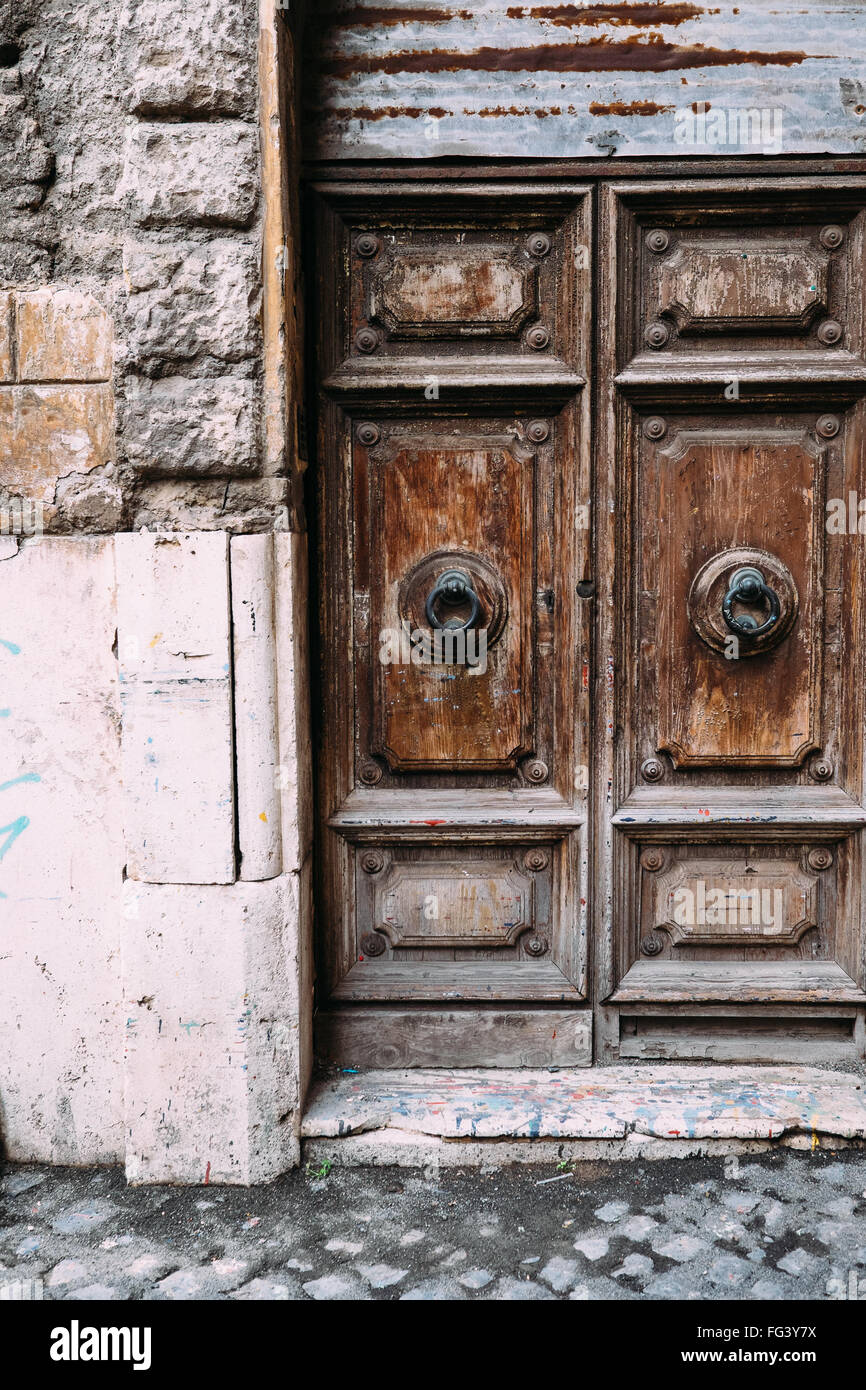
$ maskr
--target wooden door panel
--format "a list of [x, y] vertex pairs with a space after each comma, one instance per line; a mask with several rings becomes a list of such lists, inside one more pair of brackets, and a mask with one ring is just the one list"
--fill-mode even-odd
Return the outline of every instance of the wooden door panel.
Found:
[[706, 842], [697, 845], [649, 844], [640, 851], [640, 956], [653, 960], [754, 960], [758, 969], [762, 961], [834, 958], [839, 851], [831, 844]]
[[[658, 444], [644, 432], [643, 507], [657, 516], [658, 560], [646, 554], [642, 592], [653, 596], [657, 619], [657, 684], [650, 708], [658, 712], [657, 750], [669, 753], [675, 767], [797, 766], [821, 744], [821, 670], [823, 610], [824, 490], [828, 443], [817, 434], [815, 418], [704, 417], [665, 419], [665, 435]], [[733, 575], [750, 563], [758, 568], [782, 606], [771, 645], [760, 646], [733, 632], [724, 620], [723, 605]], [[770, 618], [769, 602], [762, 597], [755, 605], [736, 604], [731, 611], [736, 622], [747, 616], [760, 626]], [[661, 417], [652, 417], [651, 433], [659, 429]], [[652, 641], [652, 634], [642, 632], [641, 641]]]
[[317, 1052], [324, 1064], [344, 1066], [348, 1057], [358, 1069], [454, 1067], [455, 1039], [459, 1039], [461, 1067], [557, 1067], [590, 1066], [592, 1061], [592, 1021], [590, 1011], [572, 1008], [535, 1010], [528, 1008], [435, 1008], [428, 1005], [425, 1009], [369, 1007], [363, 1010], [328, 1010], [317, 1015]]
[[545, 211], [518, 197], [507, 211], [501, 208], [494, 227], [479, 225], [479, 213], [437, 211], [430, 226], [430, 213], [386, 206], [380, 194], [375, 218], [347, 218], [344, 234], [350, 269], [350, 309], [345, 346], [346, 359], [416, 359], [465, 355], [500, 358], [544, 356], [574, 365], [581, 356], [580, 332], [582, 316], [569, 316], [565, 296], [581, 264], [588, 269], [588, 249], [573, 211]]
[[520, 935], [535, 926], [535, 885], [513, 860], [493, 862], [469, 859], [457, 865], [426, 864], [394, 865], [386, 878], [376, 885], [373, 912], [374, 924], [396, 950], [476, 947], [487, 950], [514, 946]]
[[652, 255], [652, 233], [648, 234], [646, 266], [646, 345], [655, 345], [650, 325], [664, 321], [675, 335], [664, 346], [673, 346], [673, 342], [735, 334], [765, 338], [783, 333], [790, 338], [787, 346], [821, 346], [817, 333], [819, 324], [840, 312], [844, 299], [844, 271], [838, 274], [832, 248], [834, 239], [845, 235], [840, 227], [788, 228], [783, 236], [771, 228], [756, 236], [751, 228], [677, 229], [663, 254]]
[[[382, 851], [366, 851], [359, 856], [359, 866], [367, 881], [358, 883], [360, 940], [374, 946], [367, 953], [383, 959], [404, 960], [419, 959], [419, 951], [431, 959], [454, 959], [459, 950], [464, 960], [478, 958], [478, 952], [495, 951], [497, 959], [538, 959], [548, 953], [554, 900], [555, 856], [548, 847], [523, 845], [414, 847], [396, 844]], [[382, 940], [374, 944], [369, 933], [377, 932]]]
[[[370, 613], [371, 635], [379, 646], [374, 662], [374, 734], [371, 751], [386, 758], [391, 771], [508, 770], [531, 748], [533, 716], [533, 578], [537, 540], [535, 520], [536, 451], [512, 431], [473, 436], [471, 422], [445, 420], [435, 429], [421, 422], [380, 431], [380, 443], [368, 452], [367, 476], [370, 490]], [[432, 629], [425, 609], [443, 574], [467, 574], [480, 609], [477, 625], [461, 636], [461, 627]], [[471, 617], [471, 599], [450, 607], [442, 597], [433, 601], [434, 620], [459, 624]], [[367, 576], [358, 574], [359, 588], [363, 589]]]
[[386, 181], [354, 185], [319, 184], [313, 236], [318, 264], [334, 268], [325, 272], [330, 287], [319, 303], [329, 327], [320, 344], [319, 370], [330, 385], [352, 384], [360, 373], [385, 382], [392, 366], [419, 377], [430, 394], [466, 359], [475, 363], [476, 375], [463, 377], [466, 387], [479, 386], [479, 373], [499, 363], [521, 368], [524, 380], [567, 368], [571, 375], [585, 367], [589, 354], [590, 227], [588, 190], [565, 181], [541, 188], [507, 182], [495, 186], [472, 180], [449, 189], [446, 196], [418, 182], [395, 189]]
[[332, 996], [342, 1001], [435, 1000], [580, 1000], [586, 992], [584, 914], [582, 879], [586, 848], [578, 830], [534, 840], [516, 827], [497, 828], [494, 820], [457, 839], [449, 826], [423, 834], [423, 824], [416, 820], [409, 840], [405, 828], [389, 827], [349, 846], [355, 888], [352, 964]]
[[[754, 785], [770, 785], [792, 775], [804, 786], [831, 781], [859, 799], [862, 774], [862, 745], [853, 713], [861, 697], [851, 664], [860, 609], [849, 601], [861, 582], [862, 556], [858, 547], [833, 531], [830, 519], [838, 510], [838, 500], [862, 488], [861, 409], [849, 410], [680, 411], [628, 413], [627, 434], [633, 440], [636, 499], [632, 557], [625, 557], [636, 597], [632, 609], [623, 612], [623, 639], [635, 652], [636, 681], [628, 722], [637, 734], [632, 787], [693, 777], [700, 770], [723, 786], [751, 775]], [[770, 591], [752, 604], [741, 602], [731, 581], [747, 567], [756, 568]], [[778, 599], [778, 619], [770, 631], [753, 639], [735, 630], [725, 616], [724, 604], [733, 591], [729, 617], [765, 626]]]
[[435, 235], [412, 232], [386, 236], [384, 249], [366, 269], [359, 268], [357, 331], [365, 322], [380, 327], [390, 340], [443, 338], [516, 339], [527, 321], [539, 315], [539, 271], [542, 259], [515, 242], [474, 233], [469, 240], [465, 230], [437, 230]]
[[738, 185], [704, 182], [673, 189], [622, 188], [620, 202], [621, 255], [619, 273], [625, 284], [631, 260], [631, 302], [623, 307], [629, 326], [620, 341], [620, 363], [636, 357], [714, 355], [736, 357], [737, 350], [838, 357], [864, 355], [864, 312], [861, 274], [866, 223], [862, 189], [853, 181], [817, 192], [800, 184], [760, 179]]
[[[570, 699], [566, 683], [574, 661], [567, 642], [574, 621], [573, 601], [563, 581], [573, 561], [570, 545], [554, 548], [553, 539], [574, 515], [573, 502], [556, 470], [573, 442], [573, 420], [559, 417], [457, 417], [431, 413], [430, 417], [365, 418], [351, 425], [355, 535], [353, 576], [355, 700], [357, 715], [356, 778], [365, 785], [425, 785], [423, 774], [437, 773], [453, 785], [455, 774], [520, 785], [568, 781], [556, 755], [557, 709]], [[441, 596], [433, 599], [433, 616], [447, 627], [433, 628], [426, 607], [448, 573], [466, 577], [479, 606], [476, 625], [463, 636], [446, 624], [467, 622], [473, 614], [469, 597], [450, 608]], [[559, 742], [567, 759], [568, 733], [563, 728]]]

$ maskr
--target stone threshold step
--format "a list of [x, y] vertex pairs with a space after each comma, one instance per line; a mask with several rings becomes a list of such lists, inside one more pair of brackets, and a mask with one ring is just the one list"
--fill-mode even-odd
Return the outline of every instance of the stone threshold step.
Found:
[[[348, 1072], [313, 1084], [300, 1133], [308, 1152], [325, 1156], [339, 1140], [342, 1160], [361, 1162], [414, 1162], [409, 1153], [449, 1149], [453, 1162], [485, 1161], [468, 1150], [486, 1151], [492, 1161], [543, 1161], [547, 1148], [553, 1157], [573, 1148], [576, 1156], [608, 1157], [746, 1151], [729, 1145], [753, 1147], [786, 1141], [798, 1147], [831, 1146], [866, 1140], [866, 1084], [857, 1074], [800, 1066], [618, 1065], [556, 1070], [431, 1069]], [[510, 1151], [497, 1160], [490, 1151], [501, 1146]]]
[[796, 1133], [773, 1140], [716, 1139], [694, 1140], [663, 1140], [632, 1133], [625, 1140], [523, 1139], [452, 1140], [388, 1128], [349, 1136], [308, 1138], [301, 1142], [301, 1161], [313, 1169], [325, 1163], [342, 1167], [388, 1167], [421, 1168], [430, 1173], [446, 1168], [476, 1168], [492, 1173], [515, 1163], [549, 1168], [549, 1174], [538, 1183], [557, 1182], [579, 1174], [581, 1163], [636, 1161], [697, 1158], [727, 1162], [731, 1157], [757, 1155], [780, 1149], [833, 1152], [855, 1148], [863, 1152], [866, 1141]]

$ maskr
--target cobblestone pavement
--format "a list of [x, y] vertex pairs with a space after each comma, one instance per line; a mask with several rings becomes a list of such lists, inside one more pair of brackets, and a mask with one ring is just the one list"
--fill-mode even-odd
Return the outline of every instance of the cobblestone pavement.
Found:
[[484, 1171], [334, 1168], [326, 1176], [307, 1169], [262, 1188], [127, 1188], [121, 1171], [6, 1166], [0, 1187], [0, 1296], [38, 1296], [51, 1300], [280, 1299], [304, 1300], [801, 1299], [866, 1298], [866, 1155], [861, 1151], [801, 1153], [784, 1150], [748, 1158], [580, 1164], [572, 1171], [520, 1166]]

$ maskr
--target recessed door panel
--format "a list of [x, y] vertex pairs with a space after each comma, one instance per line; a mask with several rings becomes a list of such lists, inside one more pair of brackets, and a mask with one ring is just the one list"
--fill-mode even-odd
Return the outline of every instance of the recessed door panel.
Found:
[[[725, 191], [704, 183], [671, 191], [660, 187], [654, 197], [626, 191], [621, 203], [621, 228], [629, 243], [633, 296], [628, 307], [628, 328], [619, 345], [625, 356], [736, 355], [738, 350], [784, 354], [863, 355], [863, 307], [857, 290], [864, 235], [862, 196], [850, 188], [816, 191], [790, 185], [784, 192], [767, 179], [762, 185]], [[618, 271], [624, 283], [629, 273], [623, 260]]]
[[701, 845], [655, 844], [645, 846], [640, 853], [641, 955], [644, 959], [753, 960], [758, 968], [764, 960], [832, 958], [835, 926], [836, 886], [839, 852], [833, 845], [723, 843], [709, 842]]
[[423, 951], [428, 959], [453, 959], [455, 952], [496, 952], [496, 959], [539, 959], [548, 954], [558, 856], [549, 846], [533, 846], [525, 843], [500, 846], [470, 845], [460, 849], [400, 846], [363, 852], [358, 856], [360, 917], [368, 955], [388, 960], [413, 960]]
[[350, 270], [349, 295], [350, 313], [344, 348], [351, 359], [377, 362], [394, 358], [472, 355], [486, 357], [554, 357], [574, 365], [581, 349], [578, 340], [584, 316], [569, 314], [566, 297], [580, 270], [589, 270], [589, 249], [583, 237], [582, 219], [573, 208], [545, 207], [518, 194], [495, 216], [495, 225], [486, 225], [490, 211], [465, 195], [457, 212], [436, 214], [431, 226], [429, 209], [412, 208], [413, 198], [391, 207], [380, 190], [375, 216], [350, 212], [339, 224]]
[[368, 450], [367, 471], [370, 494], [370, 623], [377, 649], [374, 661], [374, 753], [386, 759], [390, 770], [508, 770], [531, 748], [533, 715], [533, 569], [537, 540], [535, 518], [537, 451], [517, 432], [473, 433], [472, 422], [444, 420], [435, 429], [418, 422], [389, 429], [382, 424], [377, 445]]
[[426, 242], [419, 238], [413, 243], [389, 237], [385, 251], [369, 269], [363, 294], [368, 322], [380, 325], [394, 339], [442, 337], [514, 339], [524, 325], [538, 310], [538, 284], [541, 259], [528, 249], [500, 240], [466, 241], [458, 231], [449, 245], [441, 235]]
[[741, 332], [768, 333], [773, 331], [802, 336], [817, 317], [829, 315], [831, 246], [824, 244], [828, 237], [845, 235], [838, 228], [826, 232], [797, 228], [782, 236], [770, 230], [760, 236], [740, 228], [719, 234], [684, 229], [677, 232], [674, 246], [648, 263], [648, 299], [660, 317], [673, 320], [681, 337]]
[[[797, 766], [820, 745], [823, 595], [824, 495], [827, 444], [815, 431], [815, 419], [741, 417], [737, 422], [717, 417], [664, 419], [665, 434], [657, 444], [644, 430], [643, 508], [655, 512], [659, 554], [656, 575], [645, 573], [643, 591], [655, 594], [658, 650], [657, 686], [652, 706], [658, 717], [657, 749], [669, 754], [675, 767]], [[650, 417], [650, 434], [662, 427], [661, 417]], [[648, 571], [654, 561], [644, 552]]]

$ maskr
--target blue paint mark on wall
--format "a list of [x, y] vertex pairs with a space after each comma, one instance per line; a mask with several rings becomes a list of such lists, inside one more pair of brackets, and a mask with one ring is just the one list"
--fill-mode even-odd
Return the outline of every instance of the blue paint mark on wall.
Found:
[[0, 791], [4, 791], [15, 785], [22, 783], [37, 783], [41, 781], [40, 775], [35, 773], [26, 773], [18, 776], [5, 783], [0, 784]]
[[[0, 836], [7, 836], [0, 846], [0, 862], [16, 840], [30, 824], [30, 818], [23, 814], [4, 826], [0, 827]], [[25, 773], [0, 784], [0, 791], [4, 791], [19, 784], [26, 783], [37, 783], [41, 781], [40, 775], [36, 773]], [[16, 657], [21, 651], [20, 646], [5, 639], [0, 639], [0, 644]], [[0, 713], [0, 717], [9, 717], [11, 711], [5, 707]], [[0, 899], [4, 899], [8, 896], [0, 891]]]

